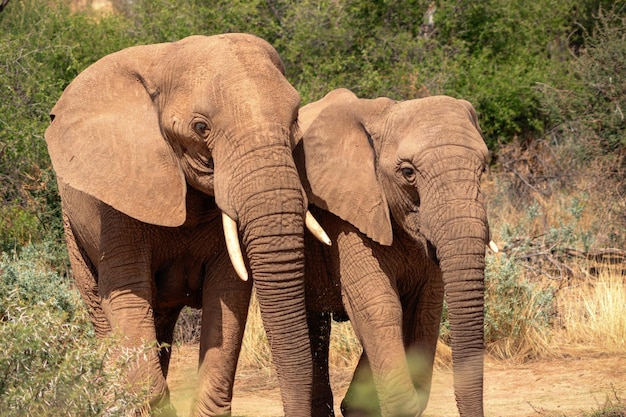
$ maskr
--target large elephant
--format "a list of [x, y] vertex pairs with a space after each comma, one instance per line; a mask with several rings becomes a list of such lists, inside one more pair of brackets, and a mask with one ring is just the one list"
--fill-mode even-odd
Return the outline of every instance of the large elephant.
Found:
[[[229, 415], [234, 375], [244, 327], [251, 285], [237, 278], [227, 256], [227, 242], [238, 274], [245, 279], [251, 270], [280, 383], [286, 416], [309, 415], [312, 369], [304, 299], [304, 222], [307, 203], [291, 153], [299, 134], [297, 119], [299, 95], [286, 79], [277, 51], [262, 39], [244, 34], [193, 36], [176, 42], [132, 47], [104, 57], [82, 72], [66, 89], [51, 112], [52, 121], [46, 133], [49, 154], [58, 177], [67, 241], [74, 277], [89, 310], [98, 336], [117, 335], [125, 348], [152, 345], [127, 375], [129, 382], [149, 381], [152, 409], [169, 410], [166, 379], [170, 353], [154, 343], [170, 343], [176, 318], [184, 305], [203, 308], [199, 374], [200, 384], [194, 415]], [[240, 236], [248, 259], [244, 262], [239, 244]]]
[[[364, 400], [375, 398], [374, 405], [383, 416], [420, 416], [428, 401], [435, 352], [445, 291], [448, 304], [456, 399], [461, 416], [483, 416], [483, 317], [484, 255], [489, 232], [480, 180], [488, 159], [488, 150], [483, 140], [475, 111], [469, 102], [444, 96], [397, 102], [387, 98], [359, 99], [350, 90], [340, 89], [331, 92], [321, 100], [303, 107], [299, 117], [303, 138], [296, 148], [294, 155], [316, 217], [333, 242], [333, 247], [324, 247], [306, 237], [306, 294], [314, 362], [314, 416], [331, 416], [333, 403], [328, 381], [328, 343], [331, 313], [340, 317], [346, 312], [365, 350], [341, 408], [345, 415], [369, 413]], [[368, 380], [375, 388], [373, 396], [362, 391]]]

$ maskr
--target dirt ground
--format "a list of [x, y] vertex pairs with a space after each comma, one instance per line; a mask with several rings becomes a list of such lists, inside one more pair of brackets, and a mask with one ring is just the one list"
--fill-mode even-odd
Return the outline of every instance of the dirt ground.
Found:
[[[485, 367], [485, 412], [488, 417], [533, 417], [561, 415], [576, 416], [602, 407], [608, 398], [626, 400], [626, 351], [623, 355], [594, 355], [590, 354], [518, 364], [513, 364], [487, 359]], [[241, 370], [237, 375], [233, 405], [233, 416], [246, 416], [269, 417], [282, 416], [282, 406], [275, 376], [271, 374]], [[168, 380], [171, 388], [172, 400], [180, 416], [187, 416], [196, 381], [197, 346], [174, 347]], [[440, 366], [435, 370], [431, 398], [424, 417], [443, 417], [458, 415], [454, 399], [451, 370]], [[351, 370], [333, 372], [333, 389], [336, 401], [336, 414], [340, 416], [338, 404], [348, 386]]]

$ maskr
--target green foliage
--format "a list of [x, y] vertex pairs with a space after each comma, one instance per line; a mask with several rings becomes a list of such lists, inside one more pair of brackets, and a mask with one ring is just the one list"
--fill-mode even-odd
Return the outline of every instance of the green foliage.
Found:
[[520, 344], [528, 339], [530, 329], [535, 330], [539, 334], [546, 334], [549, 330], [554, 311], [553, 301], [554, 295], [553, 290], [541, 288], [538, 284], [527, 281], [522, 273], [522, 267], [519, 261], [504, 254], [497, 256], [486, 256], [485, 283], [486, 287], [485, 296], [485, 339], [487, 344], [504, 339], [511, 339]]
[[[582, 103], [596, 110], [586, 112], [588, 122], [604, 117], [596, 128], [606, 137], [607, 150], [623, 142], [619, 75], [624, 49], [618, 36], [623, 25], [616, 5], [615, 18], [591, 31], [598, 21], [589, 18], [605, 0], [542, 0], [531, 4], [522, 1], [490, 0], [482, 2], [442, 0], [435, 3], [435, 30], [426, 37], [422, 29], [424, 14], [433, 3], [429, 0], [391, 0], [377, 3], [354, 0], [339, 2], [313, 0], [229, 1], [172, 3], [164, 0], [113, 1], [118, 13], [102, 16], [87, 12], [70, 12], [65, 2], [44, 0], [12, 1], [0, 15], [3, 37], [0, 47], [0, 195], [2, 199], [0, 245], [4, 251], [46, 237], [61, 241], [60, 204], [43, 137], [48, 121], [48, 113], [67, 84], [88, 65], [107, 54], [132, 45], [176, 40], [192, 34], [212, 34], [228, 32], [249, 32], [265, 38], [277, 48], [284, 61], [288, 77], [301, 94], [303, 103], [317, 100], [333, 88], [346, 87], [363, 97], [387, 96], [396, 99], [408, 99], [435, 94], [448, 94], [470, 100], [477, 108], [486, 139], [491, 148], [518, 135], [542, 135], [544, 126], [553, 125], [552, 119], [565, 120], [567, 115], [579, 114]], [[548, 85], [572, 92], [578, 99], [546, 103], [543, 87]], [[573, 67], [568, 40], [582, 51], [580, 61]], [[588, 79], [586, 94], [580, 88], [580, 79]]]
[[578, 145], [582, 150], [579, 155], [584, 160], [589, 160], [594, 157], [613, 153], [626, 154], [626, 72], [626, 2], [617, 2], [611, 9], [601, 9], [597, 15], [595, 24], [590, 32], [583, 32], [584, 46], [580, 51], [580, 55], [572, 62], [571, 68], [576, 81], [570, 88], [557, 86], [557, 88], [544, 87], [543, 103], [547, 111], [562, 130], [578, 138]]
[[151, 1], [143, 0], [128, 2], [117, 0], [116, 6], [129, 21], [129, 30], [136, 43], [172, 42], [191, 35], [212, 35], [221, 33], [238, 32], [252, 33], [271, 42], [276, 38], [277, 29], [270, 3], [258, 0], [250, 1], [214, 1], [209, 3], [197, 0], [188, 2], [176, 3], [164, 0]]
[[[523, 265], [520, 260], [502, 253], [498, 255], [486, 255], [485, 282], [485, 319], [484, 326], [485, 342], [488, 350], [496, 356], [505, 357], [515, 357], [519, 355], [533, 355], [538, 353], [527, 346], [529, 340], [537, 339], [537, 335], [546, 339], [550, 333], [552, 322], [555, 312], [553, 288], [543, 288], [540, 284], [528, 281], [523, 272]], [[444, 304], [440, 337], [446, 343], [450, 342], [448, 314], [447, 304]]]
[[15, 252], [11, 253], [4, 252], [0, 253], [0, 319], [8, 314], [10, 306], [26, 307], [36, 305], [45, 305], [49, 308], [53, 307], [59, 314], [63, 314], [70, 320], [76, 316], [82, 307], [76, 291], [70, 289], [68, 277], [64, 276], [65, 272], [63, 266], [66, 262], [64, 253], [59, 253], [56, 245], [48, 242], [42, 244], [25, 246], [19, 254]]
[[58, 255], [45, 246], [28, 246], [18, 255], [1, 254], [0, 263], [0, 338], [3, 342], [3, 353], [0, 357], [0, 408], [3, 417], [24, 416], [41, 417], [62, 415], [76, 417], [99, 416], [105, 414], [111, 416], [124, 416], [129, 408], [141, 403], [141, 397], [131, 393], [119, 381], [119, 370], [126, 366], [123, 361], [112, 371], [104, 366], [107, 359], [106, 347], [96, 340], [84, 308], [75, 290], [70, 289], [66, 279], [50, 265], [56, 264]]
[[444, 3], [441, 19], [444, 23], [441, 29], [441, 41], [448, 43], [455, 42], [463, 46], [456, 75], [446, 86], [445, 93], [465, 98], [475, 105], [481, 116], [481, 123], [488, 143], [492, 149], [497, 141], [508, 142], [515, 135], [541, 132], [545, 117], [537, 110], [540, 96], [534, 89], [536, 83], [547, 82], [554, 77], [561, 77], [564, 70], [561, 60], [567, 53], [566, 37], [568, 29], [573, 25], [570, 15], [576, 3], [572, 1], [552, 1], [534, 2], [490, 0], [483, 2], [471, 2], [467, 1]]
[[580, 2], [548, 0], [531, 4], [520, 1], [491, 0], [486, 2], [452, 1], [436, 1], [435, 34], [426, 38], [421, 31], [422, 17], [431, 1], [390, 1], [375, 3], [358, 1], [336, 2], [307, 1], [283, 8], [284, 14], [278, 16], [282, 35], [275, 43], [287, 65], [289, 75], [302, 95], [305, 103], [319, 98], [332, 88], [346, 87], [363, 97], [387, 96], [397, 99], [409, 99], [432, 94], [449, 94], [472, 101], [479, 112], [488, 144], [493, 148], [498, 141], [508, 142], [516, 134], [541, 133], [546, 118], [539, 108], [541, 93], [534, 88], [538, 84], [565, 77], [568, 55], [567, 34], [574, 25], [573, 12]]

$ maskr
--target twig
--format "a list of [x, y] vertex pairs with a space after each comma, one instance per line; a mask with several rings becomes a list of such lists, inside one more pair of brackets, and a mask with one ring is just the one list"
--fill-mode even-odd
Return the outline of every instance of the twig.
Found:
[[532, 190], [539, 194], [540, 195], [544, 195], [543, 193], [531, 184], [519, 173], [513, 168], [512, 168], [508, 162], [503, 164], [504, 167], [515, 175], [527, 186]]

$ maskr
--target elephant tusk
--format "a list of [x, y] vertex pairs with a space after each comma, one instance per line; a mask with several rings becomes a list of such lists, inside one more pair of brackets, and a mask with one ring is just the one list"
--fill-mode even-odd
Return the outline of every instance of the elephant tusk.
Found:
[[490, 240], [489, 244], [488, 245], [491, 250], [495, 253], [498, 253], [499, 251], [499, 249], [497, 245], [494, 241]]
[[232, 264], [237, 274], [241, 280], [246, 281], [248, 280], [248, 272], [243, 259], [238, 234], [237, 223], [229, 216], [225, 213], [222, 213], [223, 227], [227, 250]]
[[311, 213], [307, 210], [305, 218], [305, 223], [308, 230], [321, 242], [327, 245], [327, 246], [331, 246], [332, 244], [331, 240], [321, 226], [316, 220]]

